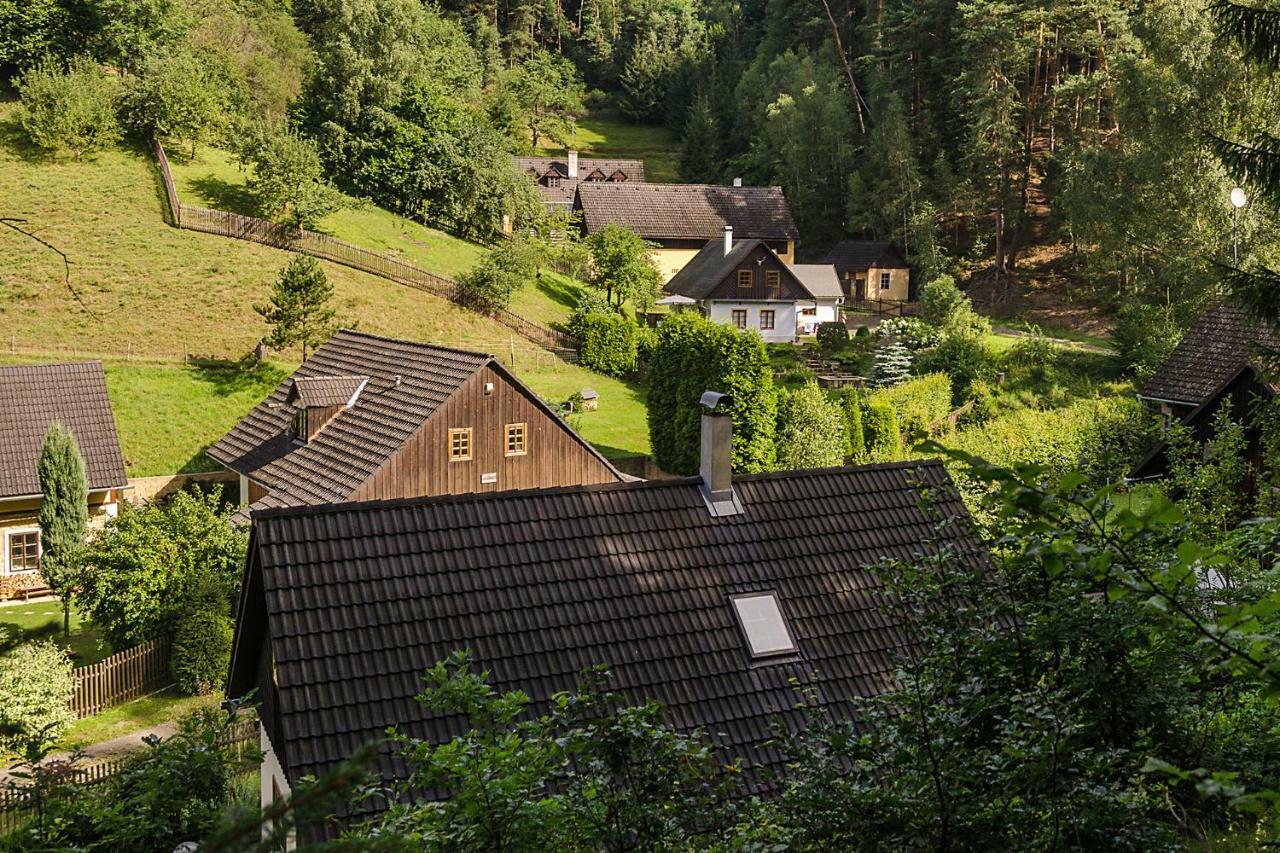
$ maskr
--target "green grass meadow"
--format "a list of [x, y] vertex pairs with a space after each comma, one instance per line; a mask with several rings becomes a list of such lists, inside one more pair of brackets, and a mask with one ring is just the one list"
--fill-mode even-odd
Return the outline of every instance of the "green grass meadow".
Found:
[[[678, 182], [677, 171], [679, 141], [669, 129], [660, 125], [639, 125], [631, 122], [613, 110], [601, 110], [582, 117], [577, 123], [571, 146], [585, 155], [619, 159], [639, 159], [645, 162], [646, 181], [654, 183]], [[545, 144], [534, 150], [536, 154], [547, 156], [563, 153], [564, 148], [554, 144]]]

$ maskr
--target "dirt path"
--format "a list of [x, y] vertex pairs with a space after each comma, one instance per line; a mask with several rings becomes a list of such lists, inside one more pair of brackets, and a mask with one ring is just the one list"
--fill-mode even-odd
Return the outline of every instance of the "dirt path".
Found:
[[[146, 737], [153, 736], [160, 738], [169, 737], [177, 731], [178, 725], [176, 721], [170, 721], [84, 747], [80, 751], [78, 766], [87, 766], [111, 759], [116, 759], [142, 748]], [[57, 751], [49, 754], [42, 760], [41, 764], [70, 758], [71, 753], [64, 751]], [[13, 761], [0, 768], [0, 786], [11, 778]]]

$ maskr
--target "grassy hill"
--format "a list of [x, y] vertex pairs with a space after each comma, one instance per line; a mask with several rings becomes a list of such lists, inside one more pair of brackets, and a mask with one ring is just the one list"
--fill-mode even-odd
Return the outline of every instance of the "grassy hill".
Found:
[[[602, 110], [583, 117], [577, 124], [572, 146], [581, 152], [593, 156], [645, 160], [646, 181], [657, 183], [676, 182], [679, 141], [669, 129], [660, 125], [640, 125], [632, 123], [613, 110]], [[563, 153], [563, 148], [552, 144], [540, 146], [534, 153], [546, 156]]]
[[[0, 229], [0, 354], [43, 361], [106, 355], [108, 382], [131, 475], [206, 469], [203, 449], [271, 389], [298, 354], [281, 353], [280, 362], [247, 374], [237, 367], [195, 368], [164, 361], [188, 353], [234, 361], [250, 351], [265, 329], [252, 306], [263, 301], [291, 254], [256, 244], [171, 228], [162, 220], [162, 190], [155, 170], [145, 153], [121, 149], [102, 152], [80, 162], [45, 158], [25, 146], [11, 103], [0, 103], [0, 216], [24, 218], [27, 228], [68, 254], [71, 264], [69, 288], [58, 255], [7, 229]], [[340, 319], [367, 331], [494, 353], [509, 362], [514, 343], [516, 372], [538, 393], [555, 404], [587, 386], [601, 393], [601, 411], [581, 415], [582, 434], [612, 456], [642, 455], [650, 449], [641, 390], [565, 363], [517, 338], [505, 327], [438, 297], [326, 262]], [[347, 213], [343, 225], [401, 251], [436, 272], [454, 276], [476, 260], [480, 248], [374, 210]], [[568, 313], [573, 286], [546, 276], [545, 295], [530, 288], [515, 309], [543, 322]]]

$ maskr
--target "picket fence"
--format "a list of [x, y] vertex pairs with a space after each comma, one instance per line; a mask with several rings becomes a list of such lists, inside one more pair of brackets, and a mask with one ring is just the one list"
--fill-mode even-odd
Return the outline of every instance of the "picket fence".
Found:
[[528, 320], [504, 308], [477, 305], [464, 298], [456, 282], [426, 271], [410, 263], [356, 246], [326, 235], [305, 229], [287, 226], [254, 217], [184, 204], [179, 197], [166, 153], [161, 143], [154, 140], [154, 153], [161, 172], [171, 224], [180, 228], [250, 241], [327, 260], [428, 292], [485, 315], [536, 344], [554, 350], [578, 350], [577, 340], [571, 336]]
[[170, 668], [171, 640], [165, 636], [125, 650], [94, 664], [73, 669], [74, 689], [70, 704], [71, 710], [80, 718], [93, 715], [113, 706], [154, 693], [171, 685]]
[[[10, 777], [7, 781], [0, 782], [0, 837], [16, 829], [36, 817], [39, 805], [37, 794], [27, 780]], [[106, 781], [119, 772], [130, 758], [126, 755], [87, 765], [80, 765], [67, 761], [55, 762], [56, 777], [62, 784], [73, 787], [70, 792], [73, 796], [75, 788], [91, 787]], [[234, 761], [243, 763], [252, 754], [256, 762], [258, 742], [258, 724], [255, 720], [235, 723], [219, 734], [215, 742], [218, 746], [227, 750]]]

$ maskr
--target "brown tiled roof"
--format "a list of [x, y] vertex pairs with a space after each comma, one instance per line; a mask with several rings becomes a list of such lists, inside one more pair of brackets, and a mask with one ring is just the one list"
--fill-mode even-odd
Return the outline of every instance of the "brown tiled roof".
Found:
[[[599, 172], [604, 180], [620, 173], [625, 177], [627, 182], [645, 182], [645, 168], [643, 160], [617, 159], [601, 159], [578, 156], [578, 176], [569, 176], [567, 159], [552, 157], [518, 156], [513, 158], [518, 170], [526, 173], [532, 170], [539, 180], [538, 186], [547, 200], [559, 204], [572, 204], [578, 182], [584, 181], [595, 172]], [[540, 179], [552, 170], [565, 178], [559, 187], [550, 187], [541, 183]]]
[[845, 240], [836, 244], [823, 259], [823, 263], [834, 265], [839, 275], [844, 278], [849, 272], [865, 272], [872, 266], [882, 261], [888, 266], [903, 268], [908, 266], [894, 246], [890, 242], [882, 241]]
[[91, 362], [27, 365], [0, 367], [0, 498], [40, 494], [38, 463], [45, 436], [53, 422], [58, 421], [75, 436], [85, 463], [89, 489], [121, 488], [128, 483], [102, 364]]
[[[776, 254], [763, 240], [755, 239], [736, 240], [728, 254], [723, 251], [723, 238], [708, 242], [663, 288], [666, 292], [700, 300], [707, 298], [724, 279], [759, 247], [763, 247], [776, 258]], [[793, 268], [785, 266], [791, 273], [800, 291], [807, 291], [807, 287], [794, 275]]]
[[356, 396], [371, 378], [367, 376], [329, 376], [301, 377], [295, 376], [292, 380], [292, 387], [288, 402], [304, 408], [340, 406], [353, 403]]
[[1204, 312], [1165, 361], [1142, 387], [1140, 394], [1147, 398], [1193, 406], [1200, 406], [1243, 368], [1255, 362], [1260, 347], [1280, 352], [1280, 334], [1251, 319], [1243, 309], [1231, 302], [1223, 300], [1216, 303]]
[[[497, 690], [523, 689], [540, 708], [558, 691], [572, 690], [580, 670], [599, 663], [612, 666], [615, 687], [630, 704], [652, 699], [662, 703], [672, 724], [683, 730], [702, 728], [727, 758], [741, 757], [750, 765], [776, 764], [781, 756], [767, 746], [774, 718], [794, 728], [803, 718], [792, 681], [816, 688], [816, 698], [840, 717], [855, 714], [853, 699], [878, 694], [892, 679], [895, 651], [907, 642], [906, 632], [881, 609], [882, 577], [864, 567], [948, 547], [970, 565], [985, 565], [986, 555], [968, 532], [966, 511], [943, 465], [930, 461], [746, 476], [734, 482], [744, 514], [714, 519], [709, 512], [697, 478], [257, 512], [228, 695], [239, 696], [253, 686], [262, 640], [268, 634], [279, 698], [274, 726], [290, 780], [324, 772], [394, 725], [404, 734], [440, 742], [461, 731], [461, 723], [417, 703], [423, 671], [458, 648], [470, 648]], [[752, 660], [736, 622], [729, 596], [754, 591], [775, 591], [798, 649], [794, 656]], [[380, 769], [401, 778], [407, 768], [386, 752]], [[930, 492], [929, 509], [921, 507], [921, 489]]]
[[[344, 330], [323, 345], [287, 379], [206, 452], [211, 458], [271, 490], [256, 506], [286, 506], [343, 501], [382, 466], [465, 381], [488, 364], [519, 384], [492, 356]], [[304, 443], [291, 436], [288, 429], [295, 407], [289, 403], [296, 381], [330, 377], [369, 378], [353, 407], [339, 411], [311, 441]], [[587, 442], [568, 430], [594, 454], [599, 455]], [[549, 417], [557, 417], [544, 405]]]
[[582, 210], [587, 233], [596, 233], [611, 223], [625, 226], [647, 239], [714, 239], [722, 236], [725, 226], [732, 226], [738, 239], [795, 240], [799, 235], [781, 187], [732, 187], [709, 185], [683, 185], [644, 183], [587, 183], [579, 183], [575, 207]]

